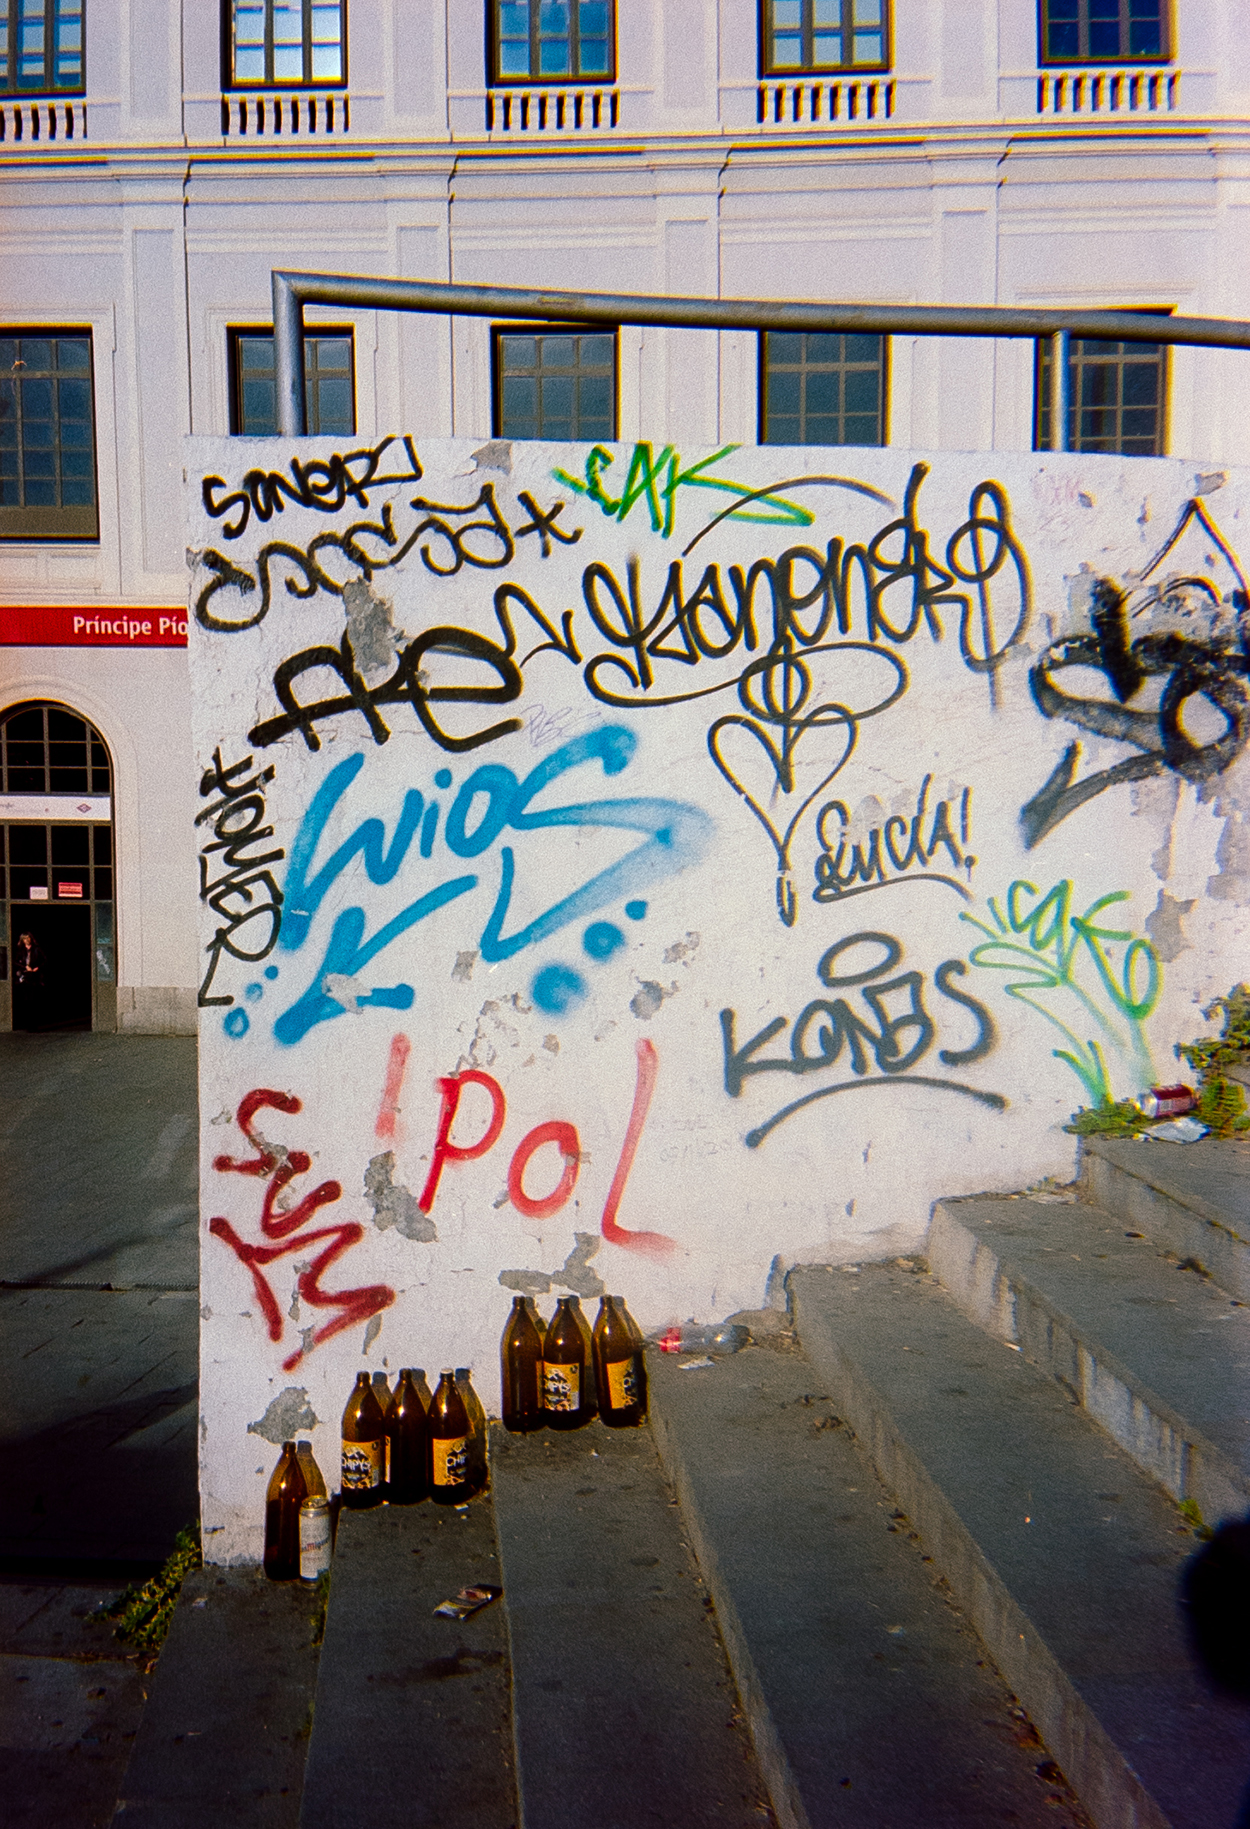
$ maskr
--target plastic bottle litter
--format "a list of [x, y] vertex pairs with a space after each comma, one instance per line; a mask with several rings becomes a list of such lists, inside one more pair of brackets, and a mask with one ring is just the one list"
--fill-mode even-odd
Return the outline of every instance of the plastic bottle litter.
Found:
[[698, 1324], [689, 1322], [680, 1326], [670, 1326], [655, 1339], [661, 1351], [667, 1353], [702, 1353], [723, 1356], [734, 1354], [749, 1344], [750, 1335], [747, 1326], [738, 1323]]
[[1159, 1124], [1144, 1132], [1144, 1136], [1151, 1140], [1185, 1144], [1198, 1141], [1208, 1134], [1208, 1127], [1193, 1117], [1179, 1117], [1165, 1123]]

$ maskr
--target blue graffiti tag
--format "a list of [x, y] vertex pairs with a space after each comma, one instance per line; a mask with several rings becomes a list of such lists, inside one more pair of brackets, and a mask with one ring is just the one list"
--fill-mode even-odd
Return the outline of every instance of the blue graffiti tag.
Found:
[[[658, 798], [597, 800], [530, 811], [530, 802], [559, 775], [597, 760], [606, 776], [622, 773], [635, 753], [638, 738], [625, 726], [604, 726], [567, 742], [521, 779], [499, 763], [481, 765], [461, 784], [443, 826], [443, 842], [458, 859], [479, 857], [508, 829], [521, 832], [556, 827], [628, 829], [648, 834], [644, 842], [511, 934], [504, 933], [517, 869], [512, 846], [500, 845], [500, 884], [478, 945], [487, 964], [497, 963], [697, 862], [705, 855], [714, 829], [707, 815], [692, 805]], [[420, 790], [408, 788], [389, 845], [381, 818], [365, 818], [320, 867], [315, 867], [316, 853], [329, 819], [365, 764], [358, 753], [333, 766], [314, 795], [290, 852], [279, 948], [295, 952], [305, 944], [317, 912], [333, 884], [358, 860], [371, 884], [386, 885], [395, 879], [419, 831], [421, 857], [432, 856], [438, 806], [427, 808]], [[344, 1014], [348, 1007], [410, 1008], [417, 993], [405, 983], [362, 992], [326, 980], [353, 979], [391, 943], [428, 916], [479, 886], [477, 874], [451, 876], [415, 900], [368, 938], [363, 907], [353, 906], [337, 914], [322, 960], [307, 989], [274, 1023], [274, 1035], [285, 1045], [297, 1044], [319, 1023]]]

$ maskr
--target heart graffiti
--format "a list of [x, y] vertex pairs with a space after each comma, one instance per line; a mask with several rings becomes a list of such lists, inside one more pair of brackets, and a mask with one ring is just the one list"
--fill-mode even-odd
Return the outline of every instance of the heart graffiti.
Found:
[[[726, 715], [712, 723], [706, 739], [714, 764], [768, 834], [777, 859], [777, 903], [780, 920], [789, 928], [797, 920], [797, 903], [790, 868], [791, 847], [800, 822], [816, 800], [843, 769], [855, 748], [860, 723], [889, 709], [904, 694], [909, 680], [905, 666], [897, 655], [869, 643], [846, 641], [818, 645], [804, 650], [801, 656], [786, 648], [761, 657], [743, 672], [737, 693], [744, 712]], [[886, 695], [861, 710], [834, 699], [808, 707], [814, 691], [810, 661], [816, 655], [861, 653], [888, 665], [894, 681]], [[722, 732], [744, 729], [767, 756], [773, 783], [771, 802], [781, 793], [795, 809], [783, 823], [774, 821], [757, 796], [750, 791], [723, 755]], [[797, 792], [795, 773], [798, 746], [814, 731], [837, 730], [842, 751], [796, 804], [791, 799]]]

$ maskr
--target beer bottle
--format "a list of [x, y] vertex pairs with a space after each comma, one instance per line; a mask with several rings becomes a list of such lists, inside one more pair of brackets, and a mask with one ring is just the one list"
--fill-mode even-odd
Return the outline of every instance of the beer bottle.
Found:
[[575, 1295], [560, 1298], [544, 1338], [542, 1369], [546, 1423], [551, 1429], [564, 1430], [577, 1428], [590, 1421], [596, 1412], [590, 1391], [591, 1375], [588, 1332]]
[[543, 1340], [530, 1305], [532, 1299], [519, 1295], [514, 1297], [511, 1312], [501, 1340], [502, 1420], [505, 1428], [513, 1433], [528, 1432], [542, 1427], [545, 1422], [542, 1381]]
[[299, 1464], [295, 1442], [283, 1443], [281, 1454], [268, 1486], [265, 1511], [264, 1574], [272, 1580], [292, 1580], [299, 1576], [299, 1518], [301, 1504], [307, 1495], [304, 1477]]
[[646, 1414], [646, 1386], [640, 1346], [622, 1297], [604, 1295], [593, 1331], [594, 1358], [601, 1420], [609, 1427], [637, 1426]]
[[400, 1369], [386, 1415], [387, 1447], [387, 1498], [391, 1504], [412, 1504], [426, 1497], [428, 1450], [426, 1409], [414, 1380], [412, 1368]]
[[488, 1443], [488, 1426], [486, 1412], [472, 1383], [471, 1368], [462, 1367], [455, 1370], [456, 1385], [470, 1422], [472, 1433], [470, 1444], [470, 1480], [474, 1493], [485, 1490], [489, 1482], [487, 1453]]
[[424, 1407], [428, 1415], [432, 1400], [432, 1393], [429, 1386], [424, 1368], [412, 1368], [413, 1383], [421, 1398]]
[[314, 1457], [311, 1442], [307, 1440], [299, 1440], [296, 1445], [298, 1458], [301, 1470], [304, 1476], [308, 1497], [328, 1497], [327, 1488], [324, 1478]]
[[444, 1367], [428, 1415], [430, 1455], [430, 1495], [436, 1504], [457, 1505], [471, 1498], [470, 1457], [472, 1426], [456, 1384], [454, 1369]]
[[369, 1508], [380, 1504], [384, 1497], [386, 1427], [384, 1415], [374, 1392], [369, 1372], [361, 1371], [356, 1376], [356, 1383], [343, 1415], [342, 1432], [341, 1488], [343, 1504], [352, 1509]]

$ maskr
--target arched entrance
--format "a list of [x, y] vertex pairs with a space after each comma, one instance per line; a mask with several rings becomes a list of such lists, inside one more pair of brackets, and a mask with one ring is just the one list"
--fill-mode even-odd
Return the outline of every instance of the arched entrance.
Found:
[[105, 742], [91, 724], [65, 705], [36, 701], [13, 707], [0, 717], [0, 1027], [36, 1032], [115, 1027], [115, 897], [112, 819], [112, 771]]

